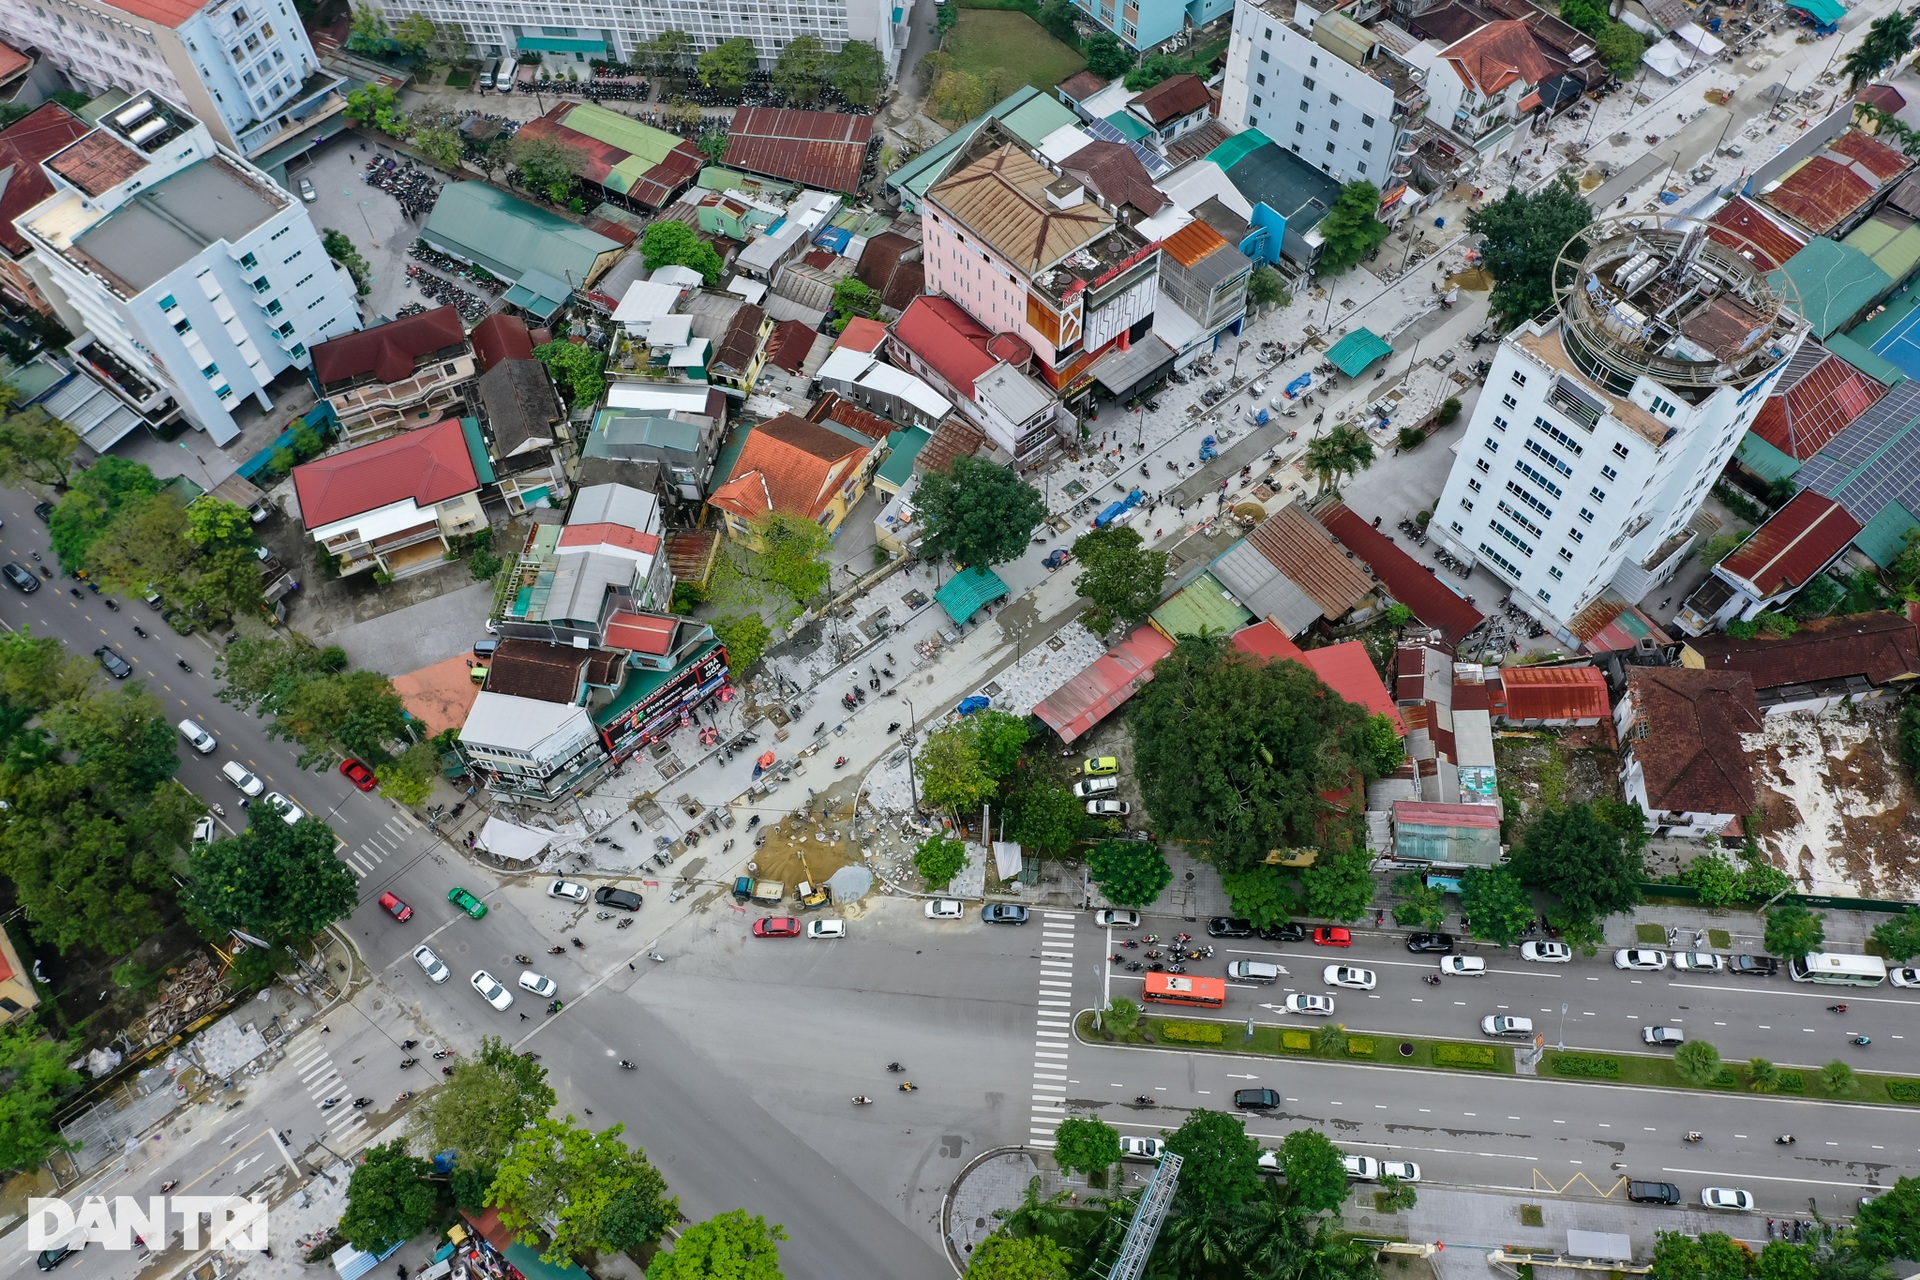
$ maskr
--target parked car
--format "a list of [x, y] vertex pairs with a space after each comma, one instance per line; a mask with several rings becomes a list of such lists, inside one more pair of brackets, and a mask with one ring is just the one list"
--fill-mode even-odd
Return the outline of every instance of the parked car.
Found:
[[34, 515], [43, 522], [49, 522], [53, 509], [53, 504], [44, 501], [35, 504], [32, 510]]
[[1527, 941], [1520, 945], [1520, 955], [1523, 960], [1540, 963], [1570, 963], [1573, 954], [1570, 946], [1564, 943], [1552, 941]]
[[1487, 972], [1485, 959], [1478, 957], [1449, 955], [1441, 958], [1438, 963], [1438, 970], [1443, 976], [1484, 976]]
[[629, 890], [608, 886], [602, 886], [594, 890], [593, 897], [596, 904], [633, 912], [640, 910], [644, 900], [641, 894]]
[[1131, 814], [1129, 802], [1110, 800], [1088, 800], [1085, 805], [1085, 811], [1089, 816], [1104, 817], [1125, 817]]
[[258, 797], [265, 791], [265, 784], [236, 761], [229, 761], [222, 766], [221, 774], [247, 797]]
[[1406, 946], [1410, 952], [1421, 953], [1452, 953], [1456, 942], [1452, 934], [1434, 932], [1420, 932], [1409, 936]]
[[1380, 1165], [1380, 1175], [1382, 1179], [1392, 1178], [1402, 1182], [1412, 1183], [1421, 1181], [1420, 1167], [1416, 1162], [1403, 1160], [1381, 1160]]
[[1312, 932], [1311, 940], [1315, 946], [1344, 947], [1351, 947], [1351, 933], [1348, 928], [1337, 926], [1316, 927]]
[[983, 923], [1025, 925], [1029, 919], [1029, 911], [1027, 907], [1015, 904], [991, 903], [983, 907], [981, 917]]
[[773, 938], [796, 937], [802, 932], [801, 921], [792, 917], [766, 917], [755, 922], [751, 930], [755, 937]]
[[1888, 972], [1889, 981], [1893, 986], [1901, 988], [1920, 988], [1920, 968], [1910, 967], [1891, 967]]
[[514, 996], [494, 979], [490, 973], [483, 969], [475, 971], [470, 979], [470, 985], [478, 993], [497, 1011], [506, 1011], [514, 1002]]
[[378, 779], [365, 764], [356, 758], [348, 757], [341, 762], [337, 770], [362, 792], [371, 792], [376, 788]]
[[1206, 929], [1208, 936], [1219, 938], [1247, 938], [1253, 936], [1253, 928], [1250, 921], [1243, 918], [1221, 917], [1208, 918]]
[[192, 834], [192, 843], [197, 844], [211, 843], [215, 837], [216, 831], [216, 825], [214, 819], [211, 815], [204, 815], [195, 822]]
[[1373, 1157], [1361, 1155], [1344, 1155], [1343, 1161], [1347, 1175], [1353, 1179], [1363, 1181], [1376, 1181], [1380, 1174], [1380, 1162]]
[[1141, 920], [1140, 913], [1132, 910], [1112, 909], [1102, 909], [1095, 912], [1093, 918], [1096, 926], [1129, 929], [1139, 928]]
[[1484, 1035], [1506, 1037], [1527, 1037], [1533, 1035], [1533, 1025], [1530, 1018], [1508, 1015], [1489, 1015], [1482, 1018], [1481, 1029]]
[[1680, 1204], [1682, 1197], [1679, 1188], [1672, 1183], [1636, 1181], [1630, 1180], [1627, 1186], [1627, 1198], [1632, 1202], [1671, 1205]]
[[1089, 799], [1118, 790], [1118, 778], [1111, 776], [1101, 776], [1086, 779], [1074, 784], [1071, 790], [1077, 799]]
[[1119, 764], [1116, 757], [1104, 756], [1085, 759], [1083, 766], [1083, 772], [1087, 777], [1105, 776], [1117, 774], [1119, 769]]
[[1307, 939], [1309, 932], [1306, 926], [1291, 922], [1287, 922], [1277, 926], [1265, 927], [1258, 930], [1258, 935], [1262, 940], [1285, 942], [1301, 942]]
[[1615, 968], [1622, 970], [1650, 972], [1666, 970], [1668, 964], [1667, 955], [1662, 951], [1650, 949], [1622, 949], [1616, 951], [1614, 957]]
[[1716, 1187], [1707, 1187], [1702, 1190], [1701, 1203], [1707, 1208], [1729, 1209], [1743, 1211], [1753, 1211], [1756, 1203], [1753, 1196], [1744, 1189]]
[[1261, 1110], [1277, 1108], [1282, 1100], [1275, 1090], [1268, 1088], [1244, 1088], [1235, 1091], [1233, 1095], [1233, 1104], [1238, 1108]]
[[133, 666], [110, 646], [103, 645], [96, 648], [93, 653], [100, 664], [114, 679], [127, 679], [133, 672]]
[[462, 887], [455, 887], [448, 893], [448, 900], [461, 909], [472, 918], [477, 920], [484, 917], [488, 911], [488, 906]]
[[1685, 1042], [1685, 1035], [1683, 1029], [1661, 1025], [1650, 1025], [1643, 1027], [1642, 1033], [1643, 1043], [1658, 1047], [1675, 1047]]
[[1149, 1161], [1158, 1161], [1164, 1149], [1163, 1141], [1156, 1137], [1126, 1136], [1120, 1137], [1121, 1159]]
[[531, 970], [524, 970], [518, 978], [518, 986], [542, 999], [551, 999], [557, 994], [557, 984], [549, 977]]
[[809, 939], [821, 939], [825, 940], [844, 939], [847, 935], [847, 926], [845, 921], [840, 919], [816, 919], [808, 922], [806, 934]]
[[547, 890], [547, 896], [577, 902], [585, 902], [588, 897], [588, 890], [583, 884], [565, 880], [556, 880], [551, 882]]
[[422, 945], [413, 950], [412, 957], [430, 980], [435, 983], [443, 983], [449, 978], [449, 971], [430, 946]]
[[383, 892], [379, 899], [379, 905], [391, 915], [397, 922], [405, 922], [410, 919], [413, 913], [412, 907], [391, 892]]
[[928, 902], [925, 908], [925, 914], [929, 919], [944, 920], [956, 920], [964, 917], [965, 911], [965, 904], [957, 900], [947, 899], [936, 899]]
[[31, 593], [38, 590], [40, 585], [39, 579], [31, 572], [17, 564], [9, 562], [0, 566], [0, 572], [4, 573], [10, 584], [23, 593]]
[[1344, 988], [1368, 991], [1373, 990], [1377, 983], [1377, 975], [1369, 969], [1338, 965], [1328, 965], [1323, 970], [1323, 982], [1327, 985]]
[[1286, 997], [1284, 1007], [1286, 1013], [1309, 1016], [1327, 1016], [1334, 1012], [1335, 1003], [1332, 997], [1314, 994], [1293, 994]]
[[298, 181], [299, 194], [304, 202], [311, 203], [317, 201], [317, 194], [309, 178], [302, 176]]
[[1719, 972], [1724, 968], [1724, 962], [1719, 955], [1702, 952], [1674, 952], [1670, 958], [1671, 967], [1679, 971], [1708, 972]]
[[1731, 973], [1737, 975], [1770, 978], [1778, 972], [1779, 964], [1778, 960], [1769, 956], [1749, 955], [1744, 954], [1731, 957], [1728, 968]]
[[308, 816], [305, 811], [288, 797], [276, 791], [270, 791], [262, 799], [262, 803], [268, 810], [277, 814], [289, 825], [295, 824]]

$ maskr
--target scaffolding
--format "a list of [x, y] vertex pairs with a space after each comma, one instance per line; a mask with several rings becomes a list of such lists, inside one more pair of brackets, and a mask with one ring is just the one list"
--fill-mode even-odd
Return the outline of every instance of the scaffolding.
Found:
[[1162, 1155], [1151, 1180], [1142, 1192], [1115, 1262], [1105, 1273], [1105, 1280], [1138, 1280], [1152, 1252], [1176, 1191], [1182, 1156], [1169, 1152]]

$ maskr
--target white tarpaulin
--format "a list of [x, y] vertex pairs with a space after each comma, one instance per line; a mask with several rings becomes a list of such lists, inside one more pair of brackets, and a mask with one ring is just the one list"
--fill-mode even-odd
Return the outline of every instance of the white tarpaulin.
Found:
[[1022, 851], [1019, 843], [995, 841], [991, 844], [998, 877], [1004, 881], [1012, 880], [1018, 876], [1022, 869]]
[[1725, 44], [1693, 22], [1689, 22], [1672, 31], [1672, 39], [1696, 50], [1703, 59], [1715, 57], [1726, 48]]
[[1670, 39], [1650, 47], [1643, 55], [1642, 61], [1663, 77], [1669, 79], [1678, 79], [1692, 68], [1705, 65], [1711, 61], [1695, 50]]
[[490, 816], [477, 838], [476, 846], [494, 855], [515, 860], [530, 860], [538, 857], [553, 840], [555, 833], [516, 824], [496, 816]]

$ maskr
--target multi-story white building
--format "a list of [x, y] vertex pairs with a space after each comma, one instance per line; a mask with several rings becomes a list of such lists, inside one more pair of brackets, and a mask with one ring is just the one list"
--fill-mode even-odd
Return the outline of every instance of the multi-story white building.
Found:
[[1234, 131], [1252, 126], [1341, 182], [1370, 181], [1385, 194], [1407, 181], [1413, 149], [1411, 133], [1424, 118], [1428, 102], [1425, 72], [1394, 56], [1362, 25], [1341, 12], [1320, 13], [1294, 0], [1240, 0], [1235, 9], [1221, 92], [1220, 120]]
[[1638, 231], [1609, 220], [1584, 233], [1596, 242], [1556, 312], [1516, 329], [1497, 351], [1429, 529], [1450, 551], [1485, 566], [1511, 587], [1514, 601], [1561, 629], [1609, 586], [1636, 602], [1673, 574], [1700, 537], [1693, 519], [1806, 328], [1739, 253], [1702, 235], [1703, 227]]
[[737, 36], [754, 40], [762, 68], [770, 68], [788, 42], [799, 36], [816, 36], [830, 53], [849, 41], [871, 41], [891, 76], [906, 42], [912, 0], [639, 0], [626, 4], [562, 4], [554, 0], [382, 0], [376, 5], [392, 23], [410, 13], [422, 13], [437, 24], [460, 27], [476, 54], [506, 57], [536, 53], [549, 65], [576, 64], [584, 77], [591, 59], [630, 60], [636, 47], [673, 28], [691, 35], [695, 55]]
[[117, 5], [98, 0], [0, 0], [0, 34], [9, 42], [36, 49], [76, 84], [98, 93], [116, 87], [136, 95], [149, 88], [207, 125], [217, 143], [253, 157], [344, 109], [344, 77], [323, 71], [290, 0], [124, 0]]
[[170, 392], [190, 422], [222, 445], [239, 434], [233, 415], [247, 397], [270, 410], [269, 384], [284, 371], [309, 367], [311, 344], [360, 327], [354, 286], [346, 273], [330, 262], [303, 204], [246, 162], [216, 145], [207, 129], [148, 92], [108, 115], [96, 129], [42, 163], [55, 194], [18, 218], [15, 226], [36, 248], [45, 274], [87, 326], [74, 345], [92, 340]]

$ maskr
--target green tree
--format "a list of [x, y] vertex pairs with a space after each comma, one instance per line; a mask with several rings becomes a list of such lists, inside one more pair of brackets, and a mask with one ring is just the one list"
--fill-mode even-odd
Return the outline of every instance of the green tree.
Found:
[[1276, 867], [1258, 864], [1242, 869], [1222, 871], [1221, 880], [1234, 914], [1248, 919], [1258, 928], [1273, 928], [1288, 922], [1303, 906], [1293, 887], [1289, 874]]
[[1778, 1087], [1780, 1079], [1779, 1069], [1772, 1061], [1763, 1057], [1752, 1057], [1747, 1064], [1748, 1083], [1750, 1091], [1760, 1093], [1769, 1093]]
[[178, 732], [162, 702], [142, 685], [134, 684], [62, 702], [48, 710], [43, 722], [64, 750], [72, 752], [79, 766], [97, 769], [104, 783], [114, 789], [124, 801], [133, 802], [149, 796], [174, 774], [178, 763]]
[[45, 486], [65, 486], [73, 476], [80, 440], [70, 425], [50, 415], [44, 406], [36, 405], [16, 412], [14, 408], [17, 394], [10, 385], [0, 383], [0, 463], [0, 482], [13, 486], [29, 483]]
[[1860, 1206], [1854, 1218], [1854, 1233], [1860, 1252], [1877, 1263], [1896, 1258], [1920, 1258], [1920, 1178], [1900, 1176], [1892, 1187]]
[[542, 1261], [559, 1266], [584, 1251], [622, 1252], [658, 1241], [678, 1215], [678, 1198], [668, 1197], [665, 1179], [638, 1149], [630, 1150], [620, 1139], [624, 1126], [615, 1125], [599, 1133], [573, 1128], [569, 1122], [540, 1116], [512, 1140], [501, 1162], [487, 1202], [501, 1210], [500, 1221], [524, 1246], [543, 1246]]
[[1405, 762], [1405, 752], [1402, 734], [1392, 717], [1384, 713], [1375, 713], [1369, 717], [1366, 726], [1367, 745], [1376, 774], [1383, 777], [1391, 774]]
[[728, 133], [721, 129], [710, 129], [702, 132], [696, 141], [696, 145], [710, 163], [717, 165], [723, 163], [729, 143]]
[[732, 562], [741, 575], [761, 589], [772, 588], [797, 606], [811, 600], [827, 589], [831, 570], [824, 557], [830, 542], [827, 532], [812, 521], [776, 511], [749, 522], [749, 534]]
[[1674, 1064], [1682, 1079], [1695, 1086], [1706, 1085], [1717, 1078], [1722, 1068], [1721, 1058], [1716, 1048], [1710, 1043], [1700, 1040], [1688, 1040], [1675, 1051]]
[[1562, 20], [1588, 35], [1597, 37], [1610, 21], [1606, 5], [1595, 0], [1560, 0], [1559, 15]]
[[1341, 1024], [1328, 1022], [1315, 1029], [1312, 1035], [1312, 1046], [1314, 1054], [1324, 1057], [1330, 1057], [1342, 1054], [1345, 1050], [1348, 1037], [1345, 1027]]
[[437, 28], [430, 18], [421, 13], [411, 13], [401, 18], [392, 28], [392, 43], [396, 50], [403, 54], [417, 56], [425, 54], [439, 39]]
[[546, 1082], [547, 1071], [533, 1060], [521, 1057], [501, 1037], [485, 1036], [474, 1059], [459, 1059], [443, 1085], [416, 1102], [408, 1116], [409, 1129], [426, 1151], [453, 1151], [455, 1171], [470, 1173], [490, 1185], [495, 1171], [517, 1135], [557, 1104], [556, 1094]]
[[1596, 39], [1596, 53], [1616, 77], [1630, 78], [1638, 73], [1641, 58], [1647, 46], [1646, 38], [1625, 23], [1610, 22]]
[[1874, 941], [1885, 954], [1896, 962], [1904, 962], [1916, 955], [1920, 955], [1920, 910], [1910, 909], [1875, 926], [1871, 935]]
[[555, 203], [564, 202], [572, 192], [574, 181], [589, 158], [582, 148], [569, 146], [550, 137], [523, 136], [514, 138], [509, 155], [521, 183], [529, 190], [545, 196]]
[[1371, 183], [1363, 180], [1346, 184], [1316, 229], [1325, 241], [1317, 267], [1322, 274], [1339, 274], [1360, 263], [1384, 241], [1391, 230], [1377, 218], [1381, 192]]
[[771, 75], [773, 88], [797, 104], [810, 105], [817, 100], [832, 69], [833, 57], [826, 51], [819, 37], [802, 35], [789, 40], [777, 56]]
[[[1545, 311], [1553, 301], [1553, 271], [1555, 262], [1573, 239], [1592, 221], [1593, 213], [1570, 174], [1563, 173], [1532, 195], [1512, 187], [1499, 199], [1467, 213], [1467, 230], [1483, 238], [1482, 261], [1496, 282], [1490, 298], [1491, 309], [1501, 330], [1509, 330]], [[1583, 244], [1572, 251], [1575, 257], [1585, 250]]]
[[1819, 573], [1793, 597], [1788, 612], [1797, 621], [1807, 621], [1831, 615], [1847, 596], [1846, 588], [1829, 573]]
[[915, 863], [916, 868], [930, 889], [938, 890], [946, 887], [967, 863], [965, 847], [962, 842], [935, 835], [923, 841], [916, 850]]
[[371, 269], [350, 238], [344, 233], [332, 228], [325, 228], [322, 234], [323, 248], [328, 257], [346, 270], [360, 293], [364, 295], [370, 287]]
[[1105, 1171], [1121, 1159], [1119, 1134], [1111, 1127], [1097, 1117], [1077, 1116], [1066, 1119], [1058, 1126], [1054, 1138], [1054, 1160], [1062, 1170], [1090, 1175]]
[[1418, 1200], [1417, 1188], [1414, 1184], [1386, 1174], [1381, 1179], [1381, 1190], [1378, 1201], [1378, 1208], [1384, 1212], [1404, 1212], [1416, 1207]]
[[1112, 997], [1102, 1016], [1102, 1023], [1105, 1029], [1123, 1040], [1131, 1037], [1139, 1024], [1142, 1012], [1138, 1004], [1123, 997]]
[[922, 557], [951, 556], [957, 565], [982, 568], [1016, 559], [1026, 551], [1033, 530], [1048, 514], [1044, 496], [1010, 469], [968, 455], [957, 458], [947, 469], [926, 473], [917, 492], [917, 506], [926, 530], [922, 546]]
[[1037, 19], [1040, 24], [1049, 34], [1070, 48], [1077, 47], [1079, 42], [1077, 27], [1078, 13], [1070, 0], [1044, 0], [1040, 7]]
[[716, 636], [727, 648], [731, 671], [744, 671], [758, 661], [771, 638], [771, 634], [763, 618], [757, 612], [716, 620], [713, 624]]
[[997, 708], [987, 708], [971, 714], [961, 722], [973, 736], [982, 766], [990, 777], [1002, 780], [1012, 774], [1019, 764], [1021, 751], [1031, 736], [1031, 731], [1025, 718]]
[[376, 54], [390, 52], [394, 46], [384, 15], [378, 10], [367, 5], [360, 5], [353, 8], [349, 37], [347, 43], [348, 48], [356, 52]]
[[1260, 264], [1253, 268], [1248, 278], [1247, 303], [1257, 307], [1288, 305], [1291, 299], [1280, 273], [1270, 265]]
[[302, 944], [325, 926], [351, 914], [357, 903], [358, 879], [335, 853], [337, 838], [329, 826], [310, 816], [290, 825], [264, 807], [253, 809], [258, 819], [236, 836], [195, 847], [190, 853], [182, 904], [210, 934], [240, 929], [275, 943]]
[[725, 95], [738, 93], [745, 85], [750, 75], [758, 66], [758, 53], [754, 41], [741, 35], [720, 43], [697, 59], [698, 78], [702, 87]]
[[744, 1209], [734, 1209], [690, 1226], [674, 1240], [671, 1250], [657, 1253], [646, 1274], [647, 1280], [781, 1280], [777, 1243], [788, 1239], [783, 1227], [769, 1224], [759, 1215], [749, 1216]]
[[1101, 31], [1089, 38], [1081, 48], [1087, 62], [1087, 69], [1104, 79], [1111, 81], [1124, 75], [1135, 63], [1135, 54], [1111, 32]]
[[849, 276], [835, 283], [832, 296], [833, 325], [836, 333], [843, 332], [852, 319], [858, 317], [873, 318], [878, 316], [882, 303], [882, 295], [856, 278]]
[[568, 394], [575, 406], [590, 407], [605, 393], [606, 384], [604, 376], [605, 356], [586, 345], [562, 339], [557, 339], [534, 348], [534, 356], [541, 361], [554, 381]]
[[1074, 589], [1093, 603], [1082, 622], [1098, 635], [1112, 629], [1116, 624], [1142, 621], [1159, 603], [1167, 572], [1168, 558], [1165, 552], [1147, 550], [1139, 533], [1128, 526], [1111, 526], [1080, 535], [1070, 550], [1083, 569], [1074, 582]]
[[641, 250], [644, 264], [650, 272], [666, 265], [684, 265], [700, 271], [709, 285], [718, 279], [724, 267], [718, 254], [691, 226], [673, 220], [659, 220], [649, 225], [641, 240]]
[[1748, 1256], [1742, 1248], [1722, 1232], [1705, 1233], [1697, 1239], [1679, 1232], [1660, 1231], [1657, 1235], [1649, 1272], [1653, 1280], [1743, 1280], [1747, 1273]]
[[670, 28], [663, 31], [642, 49], [636, 47], [636, 56], [643, 58], [648, 71], [657, 76], [677, 76], [687, 70], [694, 45], [693, 37], [684, 30]]
[[873, 41], [846, 41], [833, 58], [829, 72], [834, 87], [848, 103], [858, 106], [873, 106], [886, 80], [885, 66]]
[[1012, 1237], [1002, 1231], [994, 1233], [982, 1242], [968, 1262], [964, 1280], [1070, 1280], [1073, 1256], [1047, 1236]]
[[1036, 854], [1056, 857], [1065, 855], [1080, 836], [1087, 820], [1083, 802], [1066, 786], [1050, 782], [1035, 782], [1016, 791], [1006, 803], [1012, 820], [1008, 829], [1016, 841]]
[[1753, 1273], [1757, 1280], [1817, 1280], [1818, 1272], [1812, 1252], [1808, 1247], [1776, 1239], [1765, 1246], [1755, 1264]]
[[377, 1254], [397, 1243], [407, 1241], [426, 1230], [435, 1218], [439, 1200], [432, 1163], [409, 1154], [404, 1138], [369, 1148], [352, 1173], [347, 1191], [347, 1204], [338, 1224], [341, 1235], [356, 1248]]
[[1087, 863], [1089, 878], [1099, 885], [1108, 900], [1120, 906], [1137, 907], [1153, 903], [1172, 880], [1172, 870], [1156, 844], [1148, 841], [1103, 840], [1088, 855]]
[[1885, 69], [1898, 63], [1914, 49], [1915, 15], [1910, 10], [1897, 9], [1871, 21], [1865, 38], [1843, 60], [1840, 70], [1848, 79], [1848, 95], [1857, 92], [1861, 85], [1878, 77]]
[[1797, 961], [1810, 953], [1820, 950], [1825, 940], [1823, 914], [1813, 912], [1799, 902], [1783, 901], [1768, 912], [1764, 933], [1764, 945], [1771, 954]]
[[1313, 847], [1331, 855], [1360, 847], [1359, 805], [1337, 810], [1325, 797], [1364, 788], [1372, 762], [1366, 742], [1366, 709], [1335, 696], [1308, 668], [1294, 662], [1260, 662], [1232, 652], [1220, 637], [1185, 639], [1155, 667], [1155, 679], [1135, 694], [1128, 711], [1143, 798], [1158, 827], [1173, 838], [1199, 842], [1222, 872], [1251, 868], [1275, 848]]
[[964, 121], [980, 114], [988, 104], [986, 86], [979, 76], [958, 68], [940, 72], [933, 82], [928, 100], [931, 113], [939, 118], [951, 121]]
[[1231, 1205], [1246, 1200], [1259, 1184], [1258, 1150], [1237, 1116], [1198, 1107], [1190, 1112], [1185, 1122], [1166, 1137], [1166, 1149], [1181, 1156], [1183, 1162], [1176, 1197], [1181, 1206], [1201, 1207]]
[[1323, 489], [1335, 488], [1345, 479], [1354, 476], [1372, 464], [1375, 454], [1372, 442], [1363, 431], [1351, 426], [1339, 426], [1310, 441], [1302, 458], [1306, 469], [1314, 475]]
[[364, 127], [395, 137], [404, 137], [409, 131], [405, 115], [400, 111], [398, 93], [376, 82], [371, 82], [348, 93], [344, 113], [350, 119]]
[[1629, 909], [1639, 901], [1638, 885], [1645, 875], [1641, 852], [1629, 844], [1617, 827], [1597, 817], [1593, 806], [1578, 804], [1542, 814], [1527, 831], [1508, 864], [1524, 883], [1552, 892], [1569, 911], [1594, 920]]
[[1413, 871], [1396, 876], [1391, 886], [1401, 900], [1392, 908], [1395, 922], [1406, 927], [1424, 930], [1438, 929], [1447, 915], [1443, 892], [1438, 888], [1427, 884], [1424, 876]]
[[996, 793], [999, 785], [987, 770], [981, 757], [977, 738], [959, 724], [949, 724], [929, 732], [917, 758], [922, 798], [927, 805], [937, 809], [971, 810]]
[[109, 454], [79, 475], [48, 517], [51, 546], [65, 571], [90, 567], [89, 553], [93, 544], [124, 508], [139, 506], [159, 490], [158, 481], [145, 465]]
[[1535, 916], [1534, 902], [1510, 868], [1504, 867], [1470, 868], [1462, 875], [1462, 911], [1471, 921], [1471, 936], [1504, 947], [1514, 945]]
[[1150, 54], [1124, 76], [1123, 81], [1125, 89], [1138, 93], [1151, 88], [1174, 76], [1189, 73], [1190, 65], [1186, 60], [1173, 55], [1161, 53]]
[[1853, 1069], [1845, 1060], [1835, 1059], [1824, 1065], [1821, 1069], [1819, 1078], [1822, 1090], [1830, 1096], [1840, 1097], [1852, 1094], [1857, 1089], [1857, 1078]]
[[439, 128], [429, 128], [416, 131], [411, 140], [414, 147], [440, 167], [450, 171], [458, 171], [463, 155], [463, 148], [458, 134], [451, 129]]
[[1752, 530], [1719, 534], [1708, 539], [1702, 546], [1700, 553], [1700, 559], [1703, 565], [1710, 568], [1719, 563], [1752, 536]]
[[0, 1171], [23, 1171], [36, 1168], [55, 1153], [76, 1150], [78, 1145], [62, 1137], [53, 1120], [65, 1097], [83, 1081], [79, 1073], [66, 1064], [84, 1051], [78, 1040], [53, 1040], [28, 1017], [0, 1027], [0, 1077], [8, 1082], [0, 1100]]
[[1373, 894], [1370, 854], [1357, 850], [1329, 855], [1324, 854], [1299, 874], [1308, 914], [1332, 920], [1351, 921], [1359, 918], [1369, 909]]
[[1315, 1214], [1332, 1211], [1345, 1201], [1349, 1190], [1343, 1155], [1325, 1135], [1311, 1128], [1290, 1131], [1283, 1140], [1278, 1152], [1278, 1160], [1286, 1181], [1288, 1197], [1299, 1209]]
[[1717, 851], [1710, 851], [1695, 858], [1683, 868], [1680, 877], [1681, 883], [1699, 890], [1701, 905], [1708, 907], [1724, 907], [1734, 902], [1740, 895], [1740, 872], [1730, 860]]

